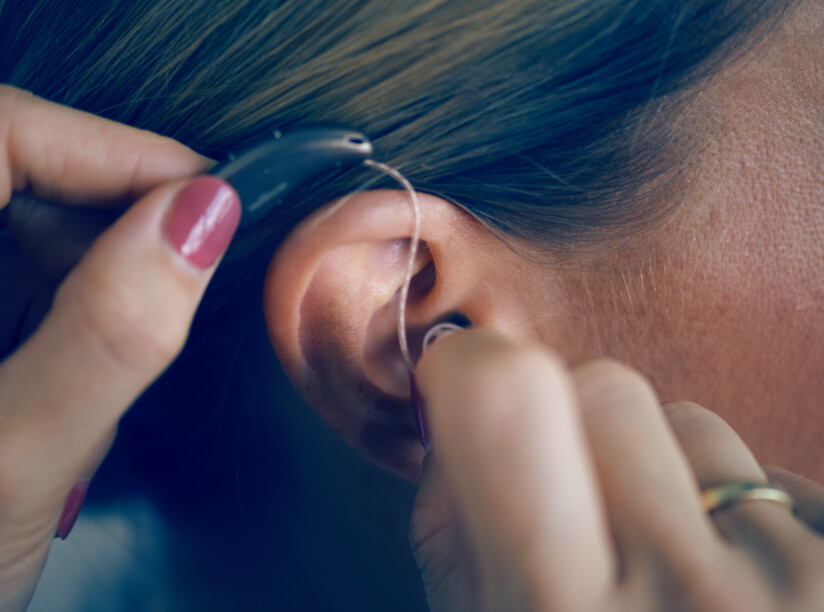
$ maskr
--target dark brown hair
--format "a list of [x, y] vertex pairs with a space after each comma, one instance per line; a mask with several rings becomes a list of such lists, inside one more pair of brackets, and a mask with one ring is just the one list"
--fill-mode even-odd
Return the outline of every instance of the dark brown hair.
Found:
[[[678, 184], [679, 172], [701, 125], [676, 119], [692, 84], [711, 74], [781, 17], [791, 0], [415, 0], [8, 0], [0, 3], [0, 79], [48, 98], [175, 138], [215, 159], [268, 127], [329, 120], [361, 129], [375, 141], [377, 158], [401, 169], [420, 190], [438, 194], [460, 204], [504, 237], [556, 254], [594, 248], [649, 226], [670, 212], [658, 195]], [[236, 240], [216, 285], [232, 288], [256, 282], [284, 231], [313, 208], [363, 180], [351, 174], [344, 179], [313, 186], [278, 217]]]

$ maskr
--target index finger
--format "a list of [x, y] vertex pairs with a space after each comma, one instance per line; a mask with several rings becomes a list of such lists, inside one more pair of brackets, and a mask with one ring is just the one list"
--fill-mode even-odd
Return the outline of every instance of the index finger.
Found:
[[175, 140], [41, 99], [25, 91], [6, 85], [0, 85], [0, 210], [8, 203], [13, 191], [28, 190], [37, 197], [69, 204], [86, 204], [119, 202], [136, 199], [160, 184], [198, 174], [209, 168], [212, 162]]
[[614, 558], [596, 480], [569, 375], [558, 360], [540, 347], [521, 347], [488, 330], [467, 330], [437, 341], [426, 353], [416, 369], [416, 379], [427, 404], [433, 444], [479, 557], [488, 597], [514, 591], [525, 592], [552, 609], [590, 609], [581, 602], [596, 603], [613, 584]]

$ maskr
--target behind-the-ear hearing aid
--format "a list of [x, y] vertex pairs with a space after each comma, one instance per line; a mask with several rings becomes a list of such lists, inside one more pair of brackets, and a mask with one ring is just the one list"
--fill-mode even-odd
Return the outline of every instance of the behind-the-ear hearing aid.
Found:
[[[360, 164], [371, 156], [373, 148], [367, 137], [355, 130], [337, 126], [306, 126], [282, 132], [278, 130], [235, 153], [231, 153], [208, 173], [228, 181], [239, 194], [242, 207], [240, 230], [255, 224], [288, 199], [298, 187], [328, 174]], [[73, 268], [95, 239], [121, 215], [123, 210], [106, 210], [65, 206], [33, 198], [23, 194], [15, 194], [0, 216], [0, 229], [8, 231], [28, 260], [50, 280], [59, 281]]]

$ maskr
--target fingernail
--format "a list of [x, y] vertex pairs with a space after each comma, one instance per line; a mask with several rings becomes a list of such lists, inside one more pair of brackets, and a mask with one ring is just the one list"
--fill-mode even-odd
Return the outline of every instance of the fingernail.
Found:
[[416, 383], [414, 373], [409, 372], [410, 394], [413, 411], [418, 428], [421, 442], [427, 454], [431, 447], [431, 442], [426, 415], [426, 404], [419, 392]]
[[210, 268], [227, 248], [239, 223], [241, 212], [239, 199], [234, 189], [224, 181], [214, 176], [203, 176], [192, 180], [179, 194], [165, 223], [164, 232], [169, 244], [195, 267], [203, 269]]
[[90, 480], [86, 479], [78, 482], [72, 489], [66, 499], [63, 511], [58, 523], [56, 536], [63, 540], [67, 538], [77, 520], [88, 490]]

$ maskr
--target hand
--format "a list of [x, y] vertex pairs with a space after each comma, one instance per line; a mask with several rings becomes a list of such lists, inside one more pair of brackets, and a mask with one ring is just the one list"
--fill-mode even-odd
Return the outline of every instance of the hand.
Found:
[[[38, 197], [78, 206], [139, 199], [96, 243], [57, 291], [51, 310], [31, 338], [0, 364], [0, 610], [23, 609], [28, 602], [56, 531], [65, 536], [86, 484], [110, 445], [119, 419], [136, 397], [169, 365], [184, 344], [196, 306], [239, 220], [240, 207], [233, 189], [213, 177], [183, 180], [205, 170], [210, 162], [172, 140], [43, 101], [11, 87], [0, 87], [0, 207], [7, 205], [13, 190], [26, 190]], [[73, 507], [60, 520], [68, 496]]]
[[[766, 501], [741, 502], [708, 515], [700, 502], [701, 489], [735, 481], [766, 481], [765, 473], [733, 430], [712, 412], [693, 404], [679, 403], [661, 407], [650, 385], [640, 375], [617, 363], [600, 361], [570, 370], [542, 348], [517, 346], [490, 331], [468, 330], [437, 341], [421, 359], [416, 376], [420, 392], [426, 400], [433, 442], [413, 514], [411, 537], [432, 610], [656, 611], [775, 611], [824, 609], [824, 541], [783, 504]], [[774, 476], [794, 494], [801, 517], [810, 523], [824, 519], [824, 488], [777, 470]]]

